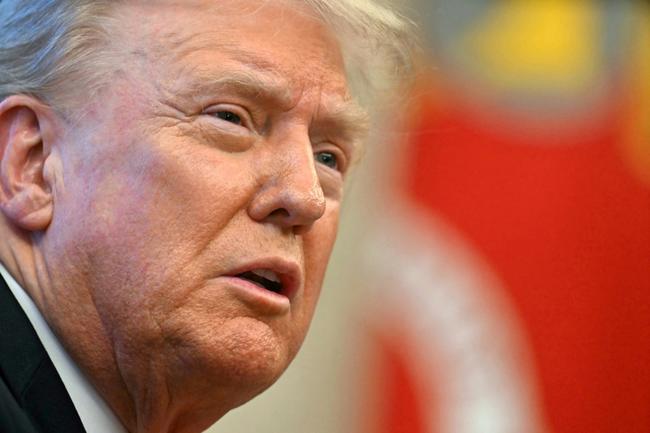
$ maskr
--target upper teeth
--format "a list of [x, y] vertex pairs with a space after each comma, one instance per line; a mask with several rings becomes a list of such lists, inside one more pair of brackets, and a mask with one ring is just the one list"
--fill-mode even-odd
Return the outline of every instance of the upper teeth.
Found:
[[251, 271], [253, 273], [259, 276], [267, 279], [274, 282], [279, 283], [280, 283], [280, 280], [276, 273], [270, 270], [266, 269], [256, 269]]

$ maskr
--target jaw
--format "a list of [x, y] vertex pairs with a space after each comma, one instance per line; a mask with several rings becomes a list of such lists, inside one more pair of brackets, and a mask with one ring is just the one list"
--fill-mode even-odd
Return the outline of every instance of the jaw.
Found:
[[[188, 335], [185, 324], [177, 330], [170, 331], [179, 324], [168, 321], [160, 324], [166, 334], [165, 338], [143, 350], [144, 345], [138, 342], [117, 344], [116, 362], [127, 389], [136, 416], [128, 425], [136, 426], [138, 432], [201, 432], [217, 421], [229, 411], [247, 402], [273, 384], [282, 373], [297, 350], [289, 349], [269, 324], [254, 318], [238, 317], [216, 323], [214, 327], [219, 329], [219, 335], [201, 334]], [[150, 357], [142, 358], [143, 351], [150, 353]]]

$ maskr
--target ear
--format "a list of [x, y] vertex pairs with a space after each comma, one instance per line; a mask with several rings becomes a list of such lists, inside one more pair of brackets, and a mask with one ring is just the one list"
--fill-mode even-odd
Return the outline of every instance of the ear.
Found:
[[18, 227], [31, 231], [39, 231], [47, 228], [52, 218], [53, 208], [53, 198], [50, 186], [45, 179], [43, 173], [45, 161], [49, 154], [54, 128], [54, 114], [53, 110], [34, 98], [26, 95], [12, 95], [0, 102], [0, 211]]

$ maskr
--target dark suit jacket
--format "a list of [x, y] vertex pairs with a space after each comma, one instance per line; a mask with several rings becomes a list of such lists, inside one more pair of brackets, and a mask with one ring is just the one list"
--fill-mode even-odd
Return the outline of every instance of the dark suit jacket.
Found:
[[0, 279], [0, 433], [86, 433], [74, 406], [58, 374], [27, 317], [1, 276]]

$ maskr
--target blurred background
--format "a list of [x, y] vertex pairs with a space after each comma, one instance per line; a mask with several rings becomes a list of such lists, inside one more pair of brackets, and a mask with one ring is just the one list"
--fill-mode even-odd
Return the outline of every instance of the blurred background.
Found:
[[377, 121], [385, 126], [369, 143], [365, 162], [351, 180], [341, 232], [315, 320], [302, 352], [280, 381], [263, 395], [227, 416], [210, 431], [214, 433], [650, 433], [650, 3], [638, 1], [530, 0], [411, 0], [403, 9], [421, 27], [427, 47], [418, 79], [406, 103], [393, 107], [406, 124], [392, 125], [389, 118]]

